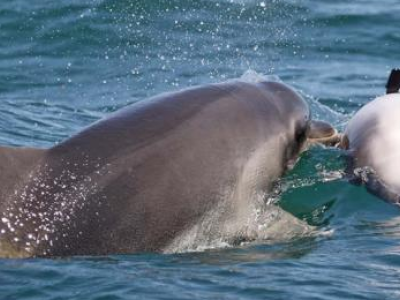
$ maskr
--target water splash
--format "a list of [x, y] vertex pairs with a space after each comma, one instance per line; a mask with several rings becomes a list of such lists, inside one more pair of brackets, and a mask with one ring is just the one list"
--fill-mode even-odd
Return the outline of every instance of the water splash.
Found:
[[248, 216], [239, 220], [229, 220], [223, 224], [220, 221], [226, 213], [225, 205], [221, 205], [208, 213], [197, 223], [174, 239], [163, 251], [165, 253], [173, 253], [196, 252], [211, 249], [226, 248], [251, 244], [256, 243], [275, 243], [282, 242], [314, 235], [317, 231], [315, 227], [309, 225], [293, 216], [274, 204], [267, 204], [263, 201], [254, 205]]
[[282, 82], [278, 75], [267, 75], [263, 74], [251, 69], [250, 69], [246, 71], [245, 71], [241, 77], [239, 78], [243, 81], [250, 83], [257, 83], [265, 81], [276, 82]]

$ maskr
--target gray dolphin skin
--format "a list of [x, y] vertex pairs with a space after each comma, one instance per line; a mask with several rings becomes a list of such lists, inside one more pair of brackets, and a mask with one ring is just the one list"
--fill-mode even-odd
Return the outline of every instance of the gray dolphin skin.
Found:
[[393, 70], [387, 84], [387, 94], [375, 99], [360, 109], [352, 118], [349, 122], [341, 139], [340, 146], [348, 151], [349, 157], [348, 172], [355, 183], [364, 184], [370, 192], [387, 201], [400, 206], [400, 179], [399, 175], [400, 165], [400, 95], [399, 91], [400, 85], [400, 70]]
[[247, 83], [238, 80], [203, 86], [158, 96], [127, 107], [92, 125], [50, 149], [0, 148], [0, 256], [9, 257], [95, 255], [147, 252], [162, 252], [179, 236], [209, 215], [218, 212], [205, 230], [205, 234], [215, 234], [224, 230], [243, 237], [243, 227], [251, 214], [252, 202], [269, 192], [274, 181], [279, 178], [305, 145], [308, 135], [318, 141], [319, 132], [323, 140], [337, 133], [325, 123], [317, 122], [311, 126], [309, 107], [294, 90], [283, 84], [276, 82]]

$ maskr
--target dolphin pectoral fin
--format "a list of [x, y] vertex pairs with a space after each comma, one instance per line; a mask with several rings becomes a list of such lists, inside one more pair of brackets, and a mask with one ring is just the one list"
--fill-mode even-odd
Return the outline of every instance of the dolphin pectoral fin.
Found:
[[333, 126], [326, 122], [318, 120], [312, 120], [309, 124], [307, 135], [308, 142], [311, 144], [318, 143], [323, 144], [329, 146], [334, 146], [340, 142], [340, 135], [338, 132]]
[[33, 166], [37, 164], [43, 156], [46, 150], [42, 149], [26, 148], [0, 147], [0, 203], [15, 185], [16, 183], [20, 182], [33, 167]]

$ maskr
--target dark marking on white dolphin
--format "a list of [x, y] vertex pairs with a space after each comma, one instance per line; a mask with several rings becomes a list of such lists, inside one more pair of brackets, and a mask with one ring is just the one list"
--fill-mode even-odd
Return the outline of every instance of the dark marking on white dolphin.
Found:
[[398, 93], [400, 89], [400, 69], [393, 69], [388, 79], [388, 81], [386, 85], [386, 93], [389, 94], [394, 93]]
[[251, 216], [254, 201], [269, 191], [273, 183], [285, 170], [288, 162], [298, 155], [309, 135], [318, 142], [319, 129], [324, 140], [335, 132], [325, 124], [312, 125], [308, 105], [295, 91], [282, 83], [272, 82], [251, 83], [234, 81], [225, 83], [208, 85], [161, 95], [125, 108], [97, 122], [61, 143], [49, 149], [0, 148], [0, 256], [49, 256], [96, 255], [153, 251], [163, 251], [181, 234], [205, 219], [206, 215], [217, 213], [207, 228], [203, 228], [205, 234], [214, 235], [227, 231], [240, 237], [246, 234], [246, 222]]

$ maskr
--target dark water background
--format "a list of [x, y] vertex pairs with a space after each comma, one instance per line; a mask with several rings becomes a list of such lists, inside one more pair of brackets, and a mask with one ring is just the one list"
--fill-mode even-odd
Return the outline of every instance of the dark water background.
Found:
[[[216, 0], [185, 1], [181, 0], [113, 0], [2, 0], [0, 4], [0, 144], [47, 147], [75, 133], [83, 127], [117, 109], [161, 92], [238, 77], [250, 70], [263, 74], [274, 74], [303, 92], [318, 118], [329, 120], [341, 128], [359, 107], [384, 92], [384, 85], [391, 67], [400, 67], [400, 2], [396, 0], [318, 0], [236, 0], [232, 1]], [[400, 214], [398, 209], [383, 202], [368, 194], [363, 187], [353, 186], [341, 179], [329, 181], [325, 175], [343, 169], [340, 151], [315, 148], [303, 155], [299, 163], [284, 179], [284, 189], [279, 205], [294, 215], [323, 230], [326, 234], [312, 238], [301, 238], [278, 244], [265, 244], [195, 253], [168, 255], [148, 254], [91, 258], [0, 260], [0, 299], [289, 299], [400, 299]]]

